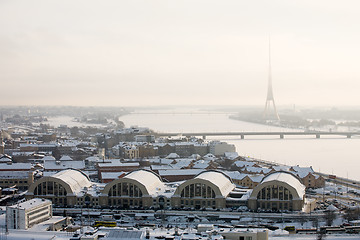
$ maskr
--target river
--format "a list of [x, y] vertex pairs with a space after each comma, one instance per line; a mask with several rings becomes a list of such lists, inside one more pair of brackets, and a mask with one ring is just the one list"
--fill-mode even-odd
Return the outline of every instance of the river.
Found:
[[[262, 137], [258, 136], [246, 137], [243, 140], [238, 137], [214, 137], [206, 139], [219, 139], [235, 145], [239, 155], [248, 156], [289, 165], [312, 166], [314, 170], [356, 180], [360, 180], [360, 150], [360, 138], [354, 137], [350, 139], [340, 136], [321, 137], [320, 139], [310, 136], [302, 136], [286, 137], [281, 140], [278, 136]], [[203, 112], [192, 112], [186, 113], [185, 112], [160, 112], [134, 113], [120, 117], [127, 127], [133, 126], [148, 127], [153, 130], [159, 132], [213, 132], [230, 131], [234, 132], [247, 131], [297, 131], [293, 129], [281, 128], [229, 119], [230, 114], [222, 113], [215, 114]]]

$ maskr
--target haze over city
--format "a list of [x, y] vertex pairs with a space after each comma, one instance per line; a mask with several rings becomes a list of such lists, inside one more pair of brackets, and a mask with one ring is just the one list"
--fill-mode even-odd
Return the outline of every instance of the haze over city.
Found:
[[280, 0], [270, 1], [261, 0], [257, 1], [110, 1], [10, 1], [0, 1], [0, 66], [1, 74], [0, 81], [3, 89], [1, 105], [57, 105], [130, 106], [153, 105], [263, 105], [266, 97], [268, 70], [268, 40], [271, 35], [272, 72], [275, 100], [278, 105], [302, 105], [355, 106], [360, 86], [360, 72], [358, 66], [360, 55], [360, 30], [354, 25], [360, 21], [358, 1], [321, 0], [291, 1]]

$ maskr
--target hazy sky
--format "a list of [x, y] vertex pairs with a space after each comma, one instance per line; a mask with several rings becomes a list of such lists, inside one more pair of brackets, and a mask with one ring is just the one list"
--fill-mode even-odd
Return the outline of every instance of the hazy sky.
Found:
[[0, 0], [0, 80], [2, 92], [0, 105], [106, 105], [117, 106], [193, 104], [200, 105], [263, 105], [266, 99], [268, 66], [268, 36], [271, 35], [274, 97], [278, 105], [359, 105], [360, 79], [360, 0], [231, 0], [227, 1], [201, 0], [131, 0], [127, 1], [63, 0]]

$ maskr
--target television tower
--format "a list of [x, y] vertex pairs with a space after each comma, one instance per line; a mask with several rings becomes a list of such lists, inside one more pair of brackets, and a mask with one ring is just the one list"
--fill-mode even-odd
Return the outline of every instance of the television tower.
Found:
[[[270, 36], [269, 38], [269, 63], [268, 82], [268, 86], [267, 95], [264, 112], [263, 113], [263, 118], [266, 119], [271, 119], [280, 120], [280, 118], [277, 111], [274, 99], [272, 86], [271, 61], [271, 47]], [[271, 111], [271, 102], [273, 106], [273, 110]]]

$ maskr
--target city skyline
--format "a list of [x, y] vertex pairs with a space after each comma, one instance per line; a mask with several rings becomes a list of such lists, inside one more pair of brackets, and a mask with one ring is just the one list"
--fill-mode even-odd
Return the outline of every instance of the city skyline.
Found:
[[1, 74], [0, 81], [3, 91], [1, 105], [141, 106], [172, 105], [241, 105], [262, 106], [266, 98], [268, 67], [268, 35], [272, 40], [272, 68], [273, 88], [278, 106], [357, 106], [357, 91], [360, 87], [360, 72], [357, 66], [360, 56], [360, 31], [352, 25], [360, 20], [357, 10], [360, 5], [357, 1], [304, 1], [261, 1], [254, 2], [234, 1], [221, 2], [217, 1], [150, 1], [109, 1], [99, 4], [95, 1], [34, 1], [1, 1], [0, 6], [0, 66]]

